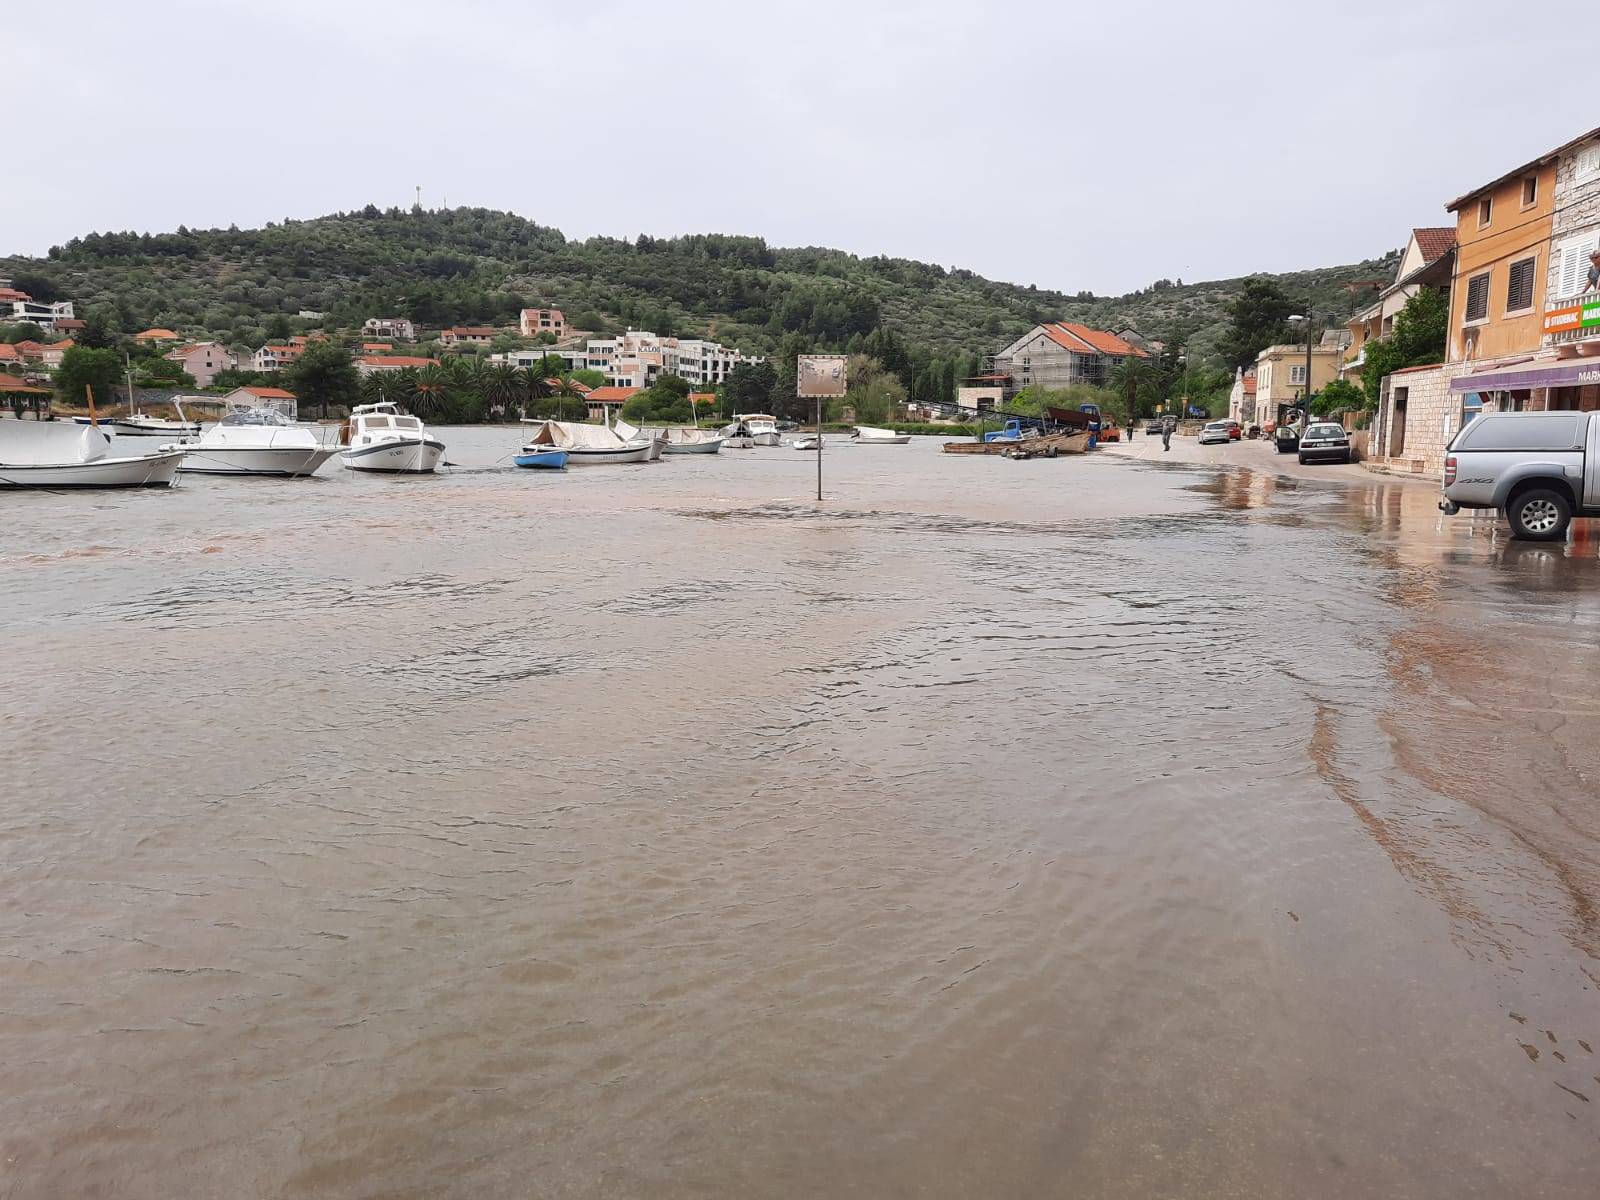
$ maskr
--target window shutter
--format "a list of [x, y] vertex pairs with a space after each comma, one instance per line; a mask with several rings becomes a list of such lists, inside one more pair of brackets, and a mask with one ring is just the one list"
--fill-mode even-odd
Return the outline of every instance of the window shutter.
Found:
[[1585, 239], [1569, 239], [1561, 246], [1557, 286], [1558, 290], [1558, 298], [1564, 298], [1577, 294], [1581, 278], [1578, 269], [1578, 264], [1582, 256], [1581, 242]]
[[1506, 306], [1507, 311], [1515, 311], [1531, 308], [1533, 301], [1536, 259], [1528, 258], [1512, 264], [1508, 273], [1508, 284]]
[[1464, 316], [1465, 321], [1475, 321], [1484, 319], [1487, 315], [1490, 276], [1486, 273], [1474, 277], [1469, 281]]

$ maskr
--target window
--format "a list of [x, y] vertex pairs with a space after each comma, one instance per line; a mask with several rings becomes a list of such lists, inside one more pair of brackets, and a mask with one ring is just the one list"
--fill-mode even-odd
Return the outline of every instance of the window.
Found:
[[1531, 207], [1537, 202], [1538, 184], [1537, 176], [1531, 175], [1524, 178], [1522, 182], [1522, 207]]
[[1290, 365], [1290, 377], [1289, 381], [1291, 385], [1304, 385], [1306, 381], [1306, 369], [1304, 365]]
[[1578, 154], [1575, 175], [1575, 182], [1585, 181], [1600, 173], [1600, 143], [1595, 143], [1583, 148]]
[[1469, 323], [1482, 321], [1487, 319], [1490, 277], [1488, 272], [1470, 278], [1468, 285], [1465, 305], [1464, 320]]
[[1555, 249], [1556, 278], [1553, 299], [1565, 299], [1580, 295], [1589, 289], [1590, 256], [1600, 245], [1600, 233], [1592, 231], [1563, 240]]
[[1536, 258], [1530, 257], [1511, 264], [1508, 274], [1506, 309], [1507, 314], [1531, 309], [1533, 304]]
[[1492, 197], [1484, 197], [1479, 201], [1478, 212], [1478, 224], [1480, 228], [1488, 226], [1492, 219]]
[[[1460, 448], [1481, 451], [1570, 451], [1581, 447], [1581, 430], [1586, 425], [1587, 414], [1548, 416], [1541, 414], [1490, 414], [1479, 418], [1459, 444]], [[1481, 409], [1481, 395], [1473, 392], [1468, 399], [1476, 398]]]

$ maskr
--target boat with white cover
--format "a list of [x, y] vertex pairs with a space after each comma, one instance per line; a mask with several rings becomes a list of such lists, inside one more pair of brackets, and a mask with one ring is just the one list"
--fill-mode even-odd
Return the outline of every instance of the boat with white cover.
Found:
[[791, 444], [794, 449], [814, 452], [819, 449], [822, 439], [814, 434], [796, 438]]
[[221, 422], [203, 433], [197, 441], [184, 443], [189, 452], [180, 469], [185, 472], [231, 475], [257, 475], [295, 478], [311, 475], [340, 449], [335, 445], [324, 445], [312, 429], [298, 425], [271, 407], [230, 411]]
[[659, 461], [665, 446], [665, 438], [657, 431], [649, 431], [643, 430], [619, 418], [612, 423], [612, 430], [626, 441], [649, 441], [650, 451], [645, 461]]
[[582, 466], [646, 462], [652, 449], [652, 442], [647, 440], [629, 441], [605, 426], [547, 420], [523, 419], [526, 423], [537, 427], [528, 440], [525, 449], [548, 445], [568, 452], [567, 466]]
[[348, 424], [342, 428], [339, 455], [344, 467], [353, 470], [396, 473], [431, 473], [442, 459], [445, 445], [429, 433], [419, 418], [404, 413], [392, 402], [382, 401], [377, 403], [358, 405], [352, 411]]
[[899, 445], [908, 444], [911, 440], [910, 434], [898, 434], [891, 430], [873, 427], [856, 426], [852, 439], [859, 444], [886, 445]]
[[111, 437], [102, 427], [63, 422], [0, 420], [0, 486], [50, 488], [172, 486], [186, 450], [166, 444], [147, 454], [117, 457], [110, 456]]
[[663, 430], [665, 440], [664, 453], [671, 455], [682, 454], [717, 454], [722, 448], [725, 439], [714, 431], [697, 428], [681, 428], [673, 427]]
[[753, 413], [751, 414], [734, 414], [734, 421], [744, 426], [754, 445], [761, 446], [777, 446], [782, 443], [777, 424], [777, 418], [769, 414]]

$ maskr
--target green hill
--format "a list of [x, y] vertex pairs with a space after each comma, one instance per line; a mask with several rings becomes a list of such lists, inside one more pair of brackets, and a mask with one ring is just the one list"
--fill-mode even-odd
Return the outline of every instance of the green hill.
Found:
[[[996, 350], [1039, 319], [1068, 319], [1110, 329], [1130, 327], [1204, 355], [1213, 347], [1239, 280], [1186, 285], [1163, 282], [1123, 297], [1069, 295], [910, 260], [859, 256], [821, 248], [779, 249], [756, 237], [720, 235], [576, 241], [514, 214], [481, 209], [383, 210], [372, 208], [250, 230], [188, 230], [164, 234], [98, 233], [75, 239], [42, 258], [0, 257], [0, 272], [39, 290], [77, 299], [84, 310], [98, 309], [125, 333], [160, 325], [250, 346], [264, 341], [271, 316], [324, 311], [329, 327], [356, 328], [366, 316], [401, 313], [432, 329], [458, 323], [511, 324], [522, 306], [557, 304], [576, 328], [644, 327], [668, 334], [707, 334], [753, 352], [772, 351], [788, 334], [822, 348], [841, 348], [881, 327], [896, 334], [918, 356], [963, 360]], [[1393, 274], [1393, 254], [1376, 260], [1278, 276], [1289, 295], [1311, 294], [1319, 312], [1344, 316], [1358, 301], [1341, 285]]]

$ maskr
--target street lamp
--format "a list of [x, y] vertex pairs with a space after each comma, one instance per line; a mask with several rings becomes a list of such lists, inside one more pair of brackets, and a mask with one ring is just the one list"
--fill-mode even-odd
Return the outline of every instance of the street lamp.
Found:
[[1305, 314], [1301, 315], [1297, 314], [1288, 316], [1287, 321], [1292, 324], [1304, 324], [1306, 343], [1306, 373], [1304, 387], [1302, 409], [1301, 436], [1303, 437], [1310, 424], [1310, 408], [1312, 389], [1312, 309], [1308, 305]]

